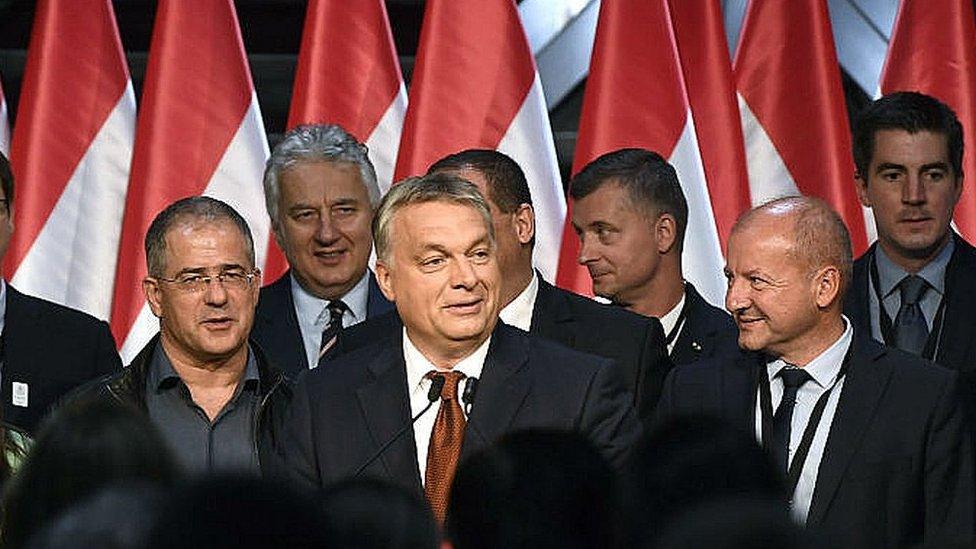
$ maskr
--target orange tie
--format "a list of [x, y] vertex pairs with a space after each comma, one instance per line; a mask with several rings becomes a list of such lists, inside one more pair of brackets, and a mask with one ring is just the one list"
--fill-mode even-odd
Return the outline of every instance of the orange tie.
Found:
[[429, 442], [425, 479], [425, 494], [439, 523], [444, 524], [451, 485], [459, 458], [464, 435], [465, 421], [457, 395], [459, 382], [465, 375], [460, 372], [440, 372], [432, 371], [427, 374], [428, 379], [438, 375], [445, 377], [445, 382], [441, 394], [441, 402]]

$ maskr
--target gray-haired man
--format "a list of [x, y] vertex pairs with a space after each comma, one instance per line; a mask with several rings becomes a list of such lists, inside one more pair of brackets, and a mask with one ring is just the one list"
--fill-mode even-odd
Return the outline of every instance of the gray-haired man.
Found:
[[276, 365], [293, 375], [317, 366], [332, 356], [337, 337], [343, 328], [392, 309], [392, 305], [382, 296], [367, 265], [372, 248], [370, 229], [374, 209], [380, 198], [375, 172], [364, 146], [342, 128], [335, 125], [306, 125], [290, 130], [275, 148], [267, 164], [264, 181], [266, 203], [276, 241], [286, 255], [291, 270], [261, 291], [252, 336]]

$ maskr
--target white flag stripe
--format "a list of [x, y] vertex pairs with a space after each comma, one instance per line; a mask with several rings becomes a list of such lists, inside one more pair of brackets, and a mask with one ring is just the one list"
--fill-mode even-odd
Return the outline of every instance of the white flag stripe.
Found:
[[522, 105], [496, 149], [510, 156], [522, 167], [528, 181], [536, 218], [536, 242], [534, 252], [534, 263], [548, 282], [555, 281], [566, 209], [565, 197], [561, 182], [549, 118], [538, 73]]
[[396, 156], [401, 135], [407, 106], [407, 92], [401, 81], [397, 94], [366, 141], [368, 149], [368, 155], [374, 166], [381, 194], [385, 194], [391, 186], [396, 163]]
[[724, 307], [726, 285], [723, 274], [724, 262], [715, 221], [709, 198], [703, 166], [700, 155], [693, 119], [689, 108], [686, 117], [686, 124], [668, 160], [674, 166], [689, 207], [682, 259], [683, 276], [692, 282], [705, 299], [716, 306]]
[[[261, 183], [264, 166], [269, 154], [259, 107], [256, 95], [252, 92], [252, 99], [239, 128], [220, 161], [206, 188], [202, 194], [225, 201], [241, 214], [249, 224], [254, 242], [257, 266], [263, 265], [266, 256], [270, 225], [265, 209], [263, 190]], [[144, 304], [120, 350], [123, 363], [129, 363], [158, 330], [158, 321], [151, 313], [148, 306]]]
[[801, 194], [798, 187], [767, 133], [742, 96], [737, 94], [745, 144], [751, 199], [753, 207], [777, 198]]
[[112, 296], [112, 280], [115, 270], [135, 130], [136, 106], [131, 80], [116, 104], [84, 154], [43, 227], [11, 280], [12, 284], [24, 292], [78, 309], [103, 320], [109, 320]]
[[11, 138], [10, 132], [8, 112], [7, 104], [4, 96], [0, 92], [0, 152], [9, 157], [10, 138]]

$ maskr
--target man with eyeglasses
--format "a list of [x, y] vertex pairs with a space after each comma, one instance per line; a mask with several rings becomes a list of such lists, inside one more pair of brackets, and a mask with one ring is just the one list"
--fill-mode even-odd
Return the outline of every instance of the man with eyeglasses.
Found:
[[[10, 284], [13, 272], [6, 272], [0, 280], [0, 393], [3, 421], [31, 433], [53, 405], [76, 387], [97, 378], [121, 370], [122, 366], [108, 324], [82, 312], [20, 292]], [[0, 260], [4, 256], [14, 229], [14, 180], [8, 159], [0, 153]]]
[[207, 197], [191, 197], [175, 202], [155, 217], [144, 240], [149, 273], [142, 286], [153, 314], [160, 319], [160, 332], [138, 355], [125, 371], [99, 383], [98, 394], [143, 411], [151, 418], [188, 472], [209, 472], [259, 473], [271, 453], [274, 410], [286, 404], [291, 392], [282, 373], [269, 363], [257, 346], [248, 343], [260, 286], [260, 272], [255, 266], [253, 239], [245, 220], [226, 203]]

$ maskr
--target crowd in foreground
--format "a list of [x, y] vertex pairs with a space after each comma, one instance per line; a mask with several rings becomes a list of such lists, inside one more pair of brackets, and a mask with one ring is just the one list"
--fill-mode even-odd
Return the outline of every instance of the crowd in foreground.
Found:
[[[264, 181], [269, 217], [291, 270], [263, 289], [249, 226], [231, 205], [210, 197], [184, 197], [161, 211], [146, 232], [144, 294], [161, 330], [125, 369], [106, 341], [107, 327], [87, 316], [22, 294], [0, 281], [3, 304], [4, 495], [2, 537], [8, 547], [120, 546], [639, 547], [965, 546], [973, 542], [976, 519], [972, 408], [976, 393], [969, 284], [976, 279], [976, 251], [949, 226], [962, 190], [962, 129], [950, 107], [919, 93], [896, 93], [877, 100], [861, 115], [854, 133], [855, 182], [861, 202], [874, 210], [879, 242], [855, 262], [843, 220], [823, 200], [801, 196], [776, 198], [743, 214], [732, 229], [726, 249], [727, 314], [707, 303], [681, 273], [689, 210], [673, 167], [656, 153], [633, 148], [609, 152], [590, 163], [570, 183], [579, 254], [606, 306], [552, 286], [532, 267], [535, 221], [529, 189], [518, 163], [497, 151], [467, 150], [442, 158], [425, 175], [402, 180], [381, 198], [366, 149], [338, 126], [302, 126], [288, 133], [269, 159]], [[0, 156], [3, 207], [0, 248], [12, 232], [13, 176]]]

